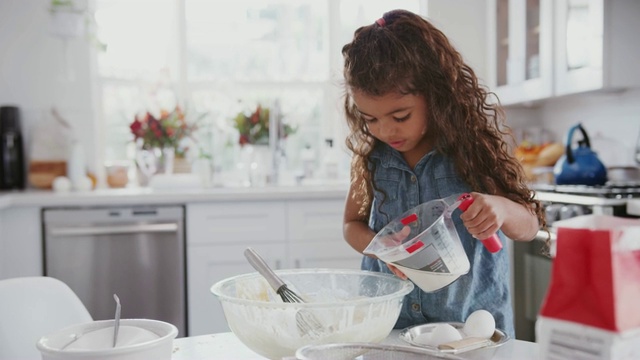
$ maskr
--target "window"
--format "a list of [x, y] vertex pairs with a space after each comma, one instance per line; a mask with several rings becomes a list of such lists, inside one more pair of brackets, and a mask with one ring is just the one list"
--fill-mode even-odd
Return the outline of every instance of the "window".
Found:
[[[107, 46], [106, 51], [97, 53], [97, 82], [100, 93], [105, 161], [130, 159], [133, 150], [129, 125], [137, 113], [171, 108], [177, 104], [183, 105], [190, 114], [206, 114], [198, 141], [190, 146], [189, 156], [205, 153], [209, 154], [220, 171], [232, 171], [239, 156], [238, 138], [230, 120], [240, 111], [250, 112], [258, 103], [268, 107], [279, 101], [285, 122], [297, 127], [297, 132], [286, 140], [287, 165], [292, 171], [300, 167], [299, 153], [309, 144], [320, 156], [325, 138], [338, 138], [335, 143], [340, 146], [343, 129], [341, 118], [341, 46], [349, 41], [357, 26], [371, 23], [391, 8], [387, 0], [276, 0], [272, 1], [240, 0], [225, 3], [221, 10], [218, 2], [207, 0], [95, 0], [97, 35]], [[394, 1], [392, 6], [418, 12], [424, 8], [424, 0]]]

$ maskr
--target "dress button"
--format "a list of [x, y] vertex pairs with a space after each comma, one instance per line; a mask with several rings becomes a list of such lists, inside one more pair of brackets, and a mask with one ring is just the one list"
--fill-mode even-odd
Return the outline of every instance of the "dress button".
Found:
[[415, 175], [412, 175], [411, 177], [411, 181], [415, 183], [417, 180], [417, 179]]
[[411, 307], [412, 307], [412, 310], [416, 311], [420, 311], [420, 305], [416, 303], [413, 303]]

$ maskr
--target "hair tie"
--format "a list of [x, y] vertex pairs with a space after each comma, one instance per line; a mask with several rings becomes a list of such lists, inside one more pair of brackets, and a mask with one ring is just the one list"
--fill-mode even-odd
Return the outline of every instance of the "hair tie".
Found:
[[376, 19], [376, 23], [381, 27], [384, 27], [386, 24], [386, 22], [384, 18], [382, 17], [377, 20]]

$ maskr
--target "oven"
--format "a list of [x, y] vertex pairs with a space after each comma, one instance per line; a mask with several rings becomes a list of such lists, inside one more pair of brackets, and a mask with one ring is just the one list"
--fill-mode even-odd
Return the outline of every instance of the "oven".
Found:
[[[543, 204], [550, 233], [540, 230], [534, 241], [528, 242], [513, 242], [513, 266], [514, 288], [513, 295], [516, 338], [522, 340], [535, 341], [535, 322], [546, 293], [549, 284], [553, 259], [555, 252], [555, 234], [553, 223], [562, 220], [581, 215], [600, 214], [624, 217], [640, 217], [640, 214], [630, 212], [626, 209], [630, 199], [640, 199], [640, 181], [621, 184], [608, 183], [603, 186], [565, 185], [532, 185], [531, 188], [536, 191], [536, 197]], [[546, 255], [545, 240], [550, 236], [551, 246], [548, 250], [550, 255]]]

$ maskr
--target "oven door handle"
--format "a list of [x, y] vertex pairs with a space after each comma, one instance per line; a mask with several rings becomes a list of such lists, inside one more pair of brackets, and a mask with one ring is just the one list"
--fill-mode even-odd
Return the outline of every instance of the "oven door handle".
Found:
[[534, 239], [535, 240], [542, 241], [546, 241], [547, 237], [549, 234], [549, 239], [551, 242], [555, 242], [557, 238], [557, 236], [556, 232], [552, 229], [550, 229], [548, 235], [547, 232], [543, 230], [538, 230]]
[[136, 233], [173, 233], [178, 231], [178, 223], [161, 223], [159, 224], [140, 224], [117, 226], [99, 226], [77, 227], [68, 227], [50, 228], [49, 235], [58, 237], [65, 236], [81, 236], [104, 235]]

